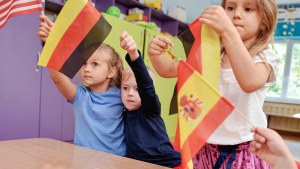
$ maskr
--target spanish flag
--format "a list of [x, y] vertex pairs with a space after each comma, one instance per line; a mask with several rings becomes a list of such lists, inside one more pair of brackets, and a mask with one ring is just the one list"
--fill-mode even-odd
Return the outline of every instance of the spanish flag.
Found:
[[[187, 57], [187, 62], [196, 70], [207, 80], [211, 83], [216, 90], [218, 88], [218, 84], [220, 77], [220, 40], [218, 34], [213, 31], [205, 25], [200, 22], [198, 18], [192, 22], [187, 29], [180, 33], [178, 36], [182, 43]], [[170, 110], [169, 115], [176, 114], [178, 109], [176, 88], [175, 87], [172, 99], [170, 105]]]
[[178, 68], [178, 81], [177, 85], [178, 99], [178, 124], [176, 136], [175, 144], [179, 146], [182, 158], [182, 163], [181, 165], [183, 169], [189, 168], [193, 168], [192, 158], [201, 148], [205, 144], [207, 140], [210, 136], [217, 128], [228, 116], [233, 110], [234, 106], [228, 101], [206, 80], [197, 71], [184, 61], [180, 61]]
[[107, 36], [111, 30], [111, 26], [105, 19], [95, 8], [88, 0], [68, 0], [61, 11], [50, 33], [40, 57], [38, 65], [47, 67], [59, 71], [69, 77], [73, 78], [77, 72], [82, 66], [89, 58], [94, 52], [97, 48], [95, 46], [100, 46]]

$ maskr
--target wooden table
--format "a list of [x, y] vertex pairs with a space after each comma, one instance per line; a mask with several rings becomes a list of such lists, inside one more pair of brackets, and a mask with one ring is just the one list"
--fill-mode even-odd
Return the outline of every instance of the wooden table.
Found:
[[166, 169], [166, 167], [156, 165], [123, 157], [102, 152], [78, 146], [68, 143], [51, 139], [41, 138], [36, 138], [32, 139], [13, 140], [5, 141], [0, 141], [0, 168], [3, 169], [162, 169]]

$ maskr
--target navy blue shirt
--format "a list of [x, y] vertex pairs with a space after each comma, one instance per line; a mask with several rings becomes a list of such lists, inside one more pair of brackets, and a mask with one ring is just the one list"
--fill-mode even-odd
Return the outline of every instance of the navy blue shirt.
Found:
[[132, 69], [136, 79], [138, 88], [139, 95], [141, 99], [141, 107], [137, 110], [131, 111], [125, 110], [125, 140], [127, 147], [127, 156], [138, 160], [145, 161], [151, 163], [168, 167], [174, 167], [180, 164], [181, 160], [180, 153], [175, 151], [168, 137], [163, 119], [161, 117], [161, 107], [159, 99], [155, 92], [153, 81], [150, 76], [143, 60], [140, 55], [135, 61], [131, 61], [128, 53], [126, 56], [126, 60], [129, 65]]

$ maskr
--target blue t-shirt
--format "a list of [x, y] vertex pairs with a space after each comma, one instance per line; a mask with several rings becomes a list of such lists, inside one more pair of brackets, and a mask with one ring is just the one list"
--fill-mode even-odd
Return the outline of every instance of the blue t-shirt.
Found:
[[126, 155], [126, 147], [124, 137], [124, 130], [123, 111], [124, 107], [122, 103], [120, 89], [115, 87], [110, 87], [108, 91], [102, 92], [93, 92], [89, 90], [86, 86], [82, 85], [78, 85], [76, 91], [76, 95], [72, 102], [73, 106], [73, 110], [75, 114], [75, 129], [74, 144], [118, 155], [122, 156]]

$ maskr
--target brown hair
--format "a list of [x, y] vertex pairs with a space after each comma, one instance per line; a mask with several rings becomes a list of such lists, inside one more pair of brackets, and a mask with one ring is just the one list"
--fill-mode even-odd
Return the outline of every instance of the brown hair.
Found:
[[[256, 4], [256, 6], [258, 10], [258, 13], [261, 19], [261, 21], [258, 32], [257, 31], [256, 41], [252, 42], [254, 43], [248, 47], [248, 50], [251, 56], [254, 56], [258, 54], [263, 50], [268, 48], [269, 47], [267, 46], [273, 42], [273, 38], [274, 30], [276, 26], [277, 22], [277, 6], [275, 0], [253, 0]], [[226, 2], [226, 0], [222, 0], [222, 7], [225, 8]]]

